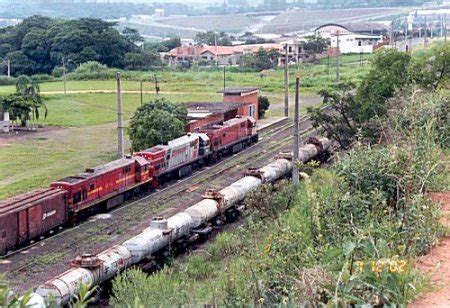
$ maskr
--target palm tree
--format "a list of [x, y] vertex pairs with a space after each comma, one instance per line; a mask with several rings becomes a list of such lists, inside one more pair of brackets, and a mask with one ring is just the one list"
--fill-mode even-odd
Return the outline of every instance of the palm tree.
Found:
[[18, 77], [16, 84], [16, 93], [19, 93], [26, 97], [27, 100], [32, 111], [32, 118], [38, 120], [40, 115], [38, 109], [43, 108], [45, 112], [43, 117], [46, 118], [48, 114], [48, 110], [40, 94], [40, 88], [38, 83], [33, 79], [28, 76], [22, 75]]

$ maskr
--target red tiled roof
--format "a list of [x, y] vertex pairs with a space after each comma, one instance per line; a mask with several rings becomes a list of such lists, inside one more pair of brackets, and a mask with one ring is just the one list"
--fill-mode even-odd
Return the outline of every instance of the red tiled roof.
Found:
[[170, 56], [175, 57], [189, 57], [187, 56], [198, 57], [205, 52], [209, 52], [216, 56], [221, 56], [237, 54], [248, 53], [255, 53], [261, 48], [267, 51], [273, 49], [278, 51], [282, 50], [282, 45], [273, 43], [267, 43], [265, 44], [250, 44], [246, 45], [226, 46], [210, 46], [206, 45], [202, 46], [183, 46], [175, 48], [170, 51]]

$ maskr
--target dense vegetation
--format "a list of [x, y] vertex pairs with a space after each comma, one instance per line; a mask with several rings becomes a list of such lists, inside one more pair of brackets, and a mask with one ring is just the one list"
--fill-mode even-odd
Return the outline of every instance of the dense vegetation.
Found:
[[133, 56], [141, 54], [135, 44], [141, 40], [140, 36], [133, 30], [126, 28], [123, 35], [114, 28], [115, 24], [110, 22], [94, 19], [60, 20], [37, 16], [33, 16], [14, 27], [0, 28], [0, 58], [9, 58], [11, 62], [11, 73], [16, 76], [23, 74], [49, 74], [56, 68], [62, 66], [64, 61], [67, 68], [73, 68], [87, 61], [97, 61], [108, 66], [122, 68], [128, 64], [136, 65]]

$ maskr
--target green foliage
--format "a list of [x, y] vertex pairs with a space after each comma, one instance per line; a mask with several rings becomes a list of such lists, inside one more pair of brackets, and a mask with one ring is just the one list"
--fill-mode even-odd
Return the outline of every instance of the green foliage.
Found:
[[165, 40], [161, 42], [145, 42], [144, 47], [145, 51], [163, 52], [167, 52], [177, 47], [181, 46], [181, 39], [178, 37], [174, 37], [167, 40]]
[[446, 85], [450, 79], [450, 44], [437, 44], [432, 47], [430, 51], [420, 57], [414, 58], [411, 64], [409, 73], [413, 82], [417, 83], [426, 89], [435, 90]]
[[[312, 121], [315, 128], [321, 128], [327, 137], [332, 138], [337, 141], [342, 148], [346, 149], [350, 146], [357, 131], [360, 123], [358, 123], [358, 112], [357, 103], [354, 94], [355, 85], [351, 83], [343, 83], [338, 85], [336, 90], [322, 89], [319, 93], [323, 99], [323, 104], [321, 108], [309, 107], [308, 106], [307, 111]], [[324, 107], [330, 108], [325, 111]]]
[[167, 275], [173, 274], [173, 270], [169, 268], [164, 269], [152, 275], [147, 275], [138, 269], [131, 269], [120, 275], [114, 279], [112, 304], [115, 306], [125, 306], [128, 304], [137, 302], [144, 303], [146, 307], [153, 306], [177, 306], [186, 305], [190, 303], [189, 295], [187, 291], [189, 282], [188, 280], [184, 280], [178, 275], [173, 275], [170, 280], [166, 279]]
[[387, 100], [394, 95], [395, 90], [407, 84], [408, 80], [408, 69], [410, 58], [410, 54], [390, 49], [384, 50], [375, 56], [372, 60], [372, 67], [369, 73], [363, 80], [357, 91], [356, 99], [359, 103], [358, 118], [359, 122], [367, 121], [376, 116], [383, 116], [387, 111]]
[[259, 119], [264, 118], [266, 112], [269, 108], [270, 106], [270, 102], [267, 96], [259, 96], [258, 101], [258, 117], [261, 118]]
[[208, 31], [203, 33], [198, 33], [196, 34], [194, 39], [197, 44], [204, 45], [202, 44], [213, 46], [217, 45], [220, 46], [228, 46], [232, 45], [231, 39], [229, 35], [224, 32], [219, 32], [219, 33], [212, 31]]
[[330, 44], [329, 40], [323, 38], [319, 35], [310, 35], [312, 36], [307, 36], [304, 38], [308, 41], [302, 43], [302, 47], [304, 51], [313, 56], [314, 60], [316, 55], [317, 54], [324, 53]]
[[52, 19], [38, 16], [33, 16], [26, 19], [16, 26], [0, 30], [0, 41], [4, 42], [0, 51], [0, 57], [8, 57], [11, 62], [12, 74], [16, 76], [21, 74], [30, 75], [38, 73], [51, 73], [54, 68], [61, 65], [63, 58], [78, 64], [90, 61], [98, 61], [109, 66], [124, 67], [124, 58], [126, 53], [135, 51], [137, 47], [133, 43], [140, 37], [131, 29], [125, 29], [125, 36], [123, 36], [114, 28], [115, 24], [101, 20], [88, 18], [67, 20]]
[[179, 104], [173, 103], [163, 98], [159, 99], [156, 99], [139, 107], [132, 118], [131, 118], [128, 130], [132, 144], [133, 151], [136, 151], [167, 142], [183, 135], [186, 123], [187, 110], [183, 104]]
[[89, 285], [85, 284], [81, 284], [77, 296], [76, 294], [72, 300], [71, 299], [70, 306], [72, 308], [85, 308], [89, 306], [89, 304], [93, 303], [95, 299], [94, 296], [98, 289], [98, 287], [97, 286], [93, 287]]
[[239, 62], [240, 67], [248, 69], [257, 71], [261, 71], [267, 69], [272, 69], [276, 67], [278, 62], [277, 63], [280, 53], [274, 49], [267, 51], [262, 48], [261, 47], [255, 55], [243, 55], [240, 59], [240, 64]]
[[36, 81], [26, 76], [20, 76], [16, 82], [16, 93], [11, 94], [0, 98], [0, 104], [3, 109], [11, 113], [11, 120], [20, 120], [22, 126], [26, 126], [28, 121], [32, 119], [39, 119], [40, 115], [40, 108], [44, 109], [44, 117], [47, 117], [48, 111], [46, 106], [43, 102], [43, 100], [40, 95], [40, 88]]
[[27, 303], [28, 303], [31, 297], [32, 290], [27, 291], [24, 295], [19, 298], [14, 293], [10, 288], [8, 283], [0, 276], [0, 305], [1, 307], [10, 308], [22, 308], [27, 307]]
[[[372, 143], [377, 143], [387, 136], [382, 130], [382, 124], [388, 113], [401, 104], [402, 98], [395, 93], [416, 84], [427, 90], [434, 90], [444, 85], [450, 76], [450, 44], [435, 45], [430, 53], [411, 59], [409, 54], [393, 50], [387, 50], [378, 54], [373, 58], [371, 71], [363, 79], [359, 87], [355, 90], [354, 85], [335, 85], [336, 90], [327, 89], [319, 91], [323, 98], [323, 107], [329, 106], [329, 109], [317, 108], [308, 108], [308, 113], [312, 118], [314, 127], [320, 127], [328, 137], [334, 138], [345, 150], [354, 141], [356, 136], [365, 141]], [[440, 114], [439, 127], [441, 131], [441, 138], [449, 139], [443, 136], [448, 132], [446, 122], [448, 118], [448, 103], [446, 99], [440, 98], [441, 108], [435, 111]], [[421, 112], [435, 112], [431, 110], [425, 109]], [[402, 112], [397, 112], [400, 118]]]
[[158, 52], [152, 51], [149, 52], [145, 51], [137, 52], [129, 53], [125, 54], [124, 64], [127, 69], [134, 70], [148, 70], [162, 65], [161, 57]]

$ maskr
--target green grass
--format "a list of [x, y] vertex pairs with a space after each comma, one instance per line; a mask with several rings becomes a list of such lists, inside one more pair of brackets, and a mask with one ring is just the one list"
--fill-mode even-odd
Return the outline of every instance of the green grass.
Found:
[[[360, 54], [346, 54], [340, 56], [339, 60], [342, 65], [345, 65], [351, 63], [356, 64], [354, 63], [359, 64], [360, 60]], [[336, 57], [330, 57], [329, 59], [327, 58], [323, 58], [317, 61], [318, 64], [327, 65], [329, 62], [331, 66], [331, 64], [336, 65]], [[372, 59], [372, 58], [374, 54], [363, 54], [363, 60], [366, 61]]]
[[[197, 70], [193, 69], [186, 72], [173, 72], [165, 71], [157, 73], [160, 87], [162, 92], [203, 93], [215, 93], [223, 88], [223, 74], [222, 70], [214, 71]], [[270, 92], [282, 92], [284, 88], [283, 71], [279, 69], [266, 71], [261, 79], [261, 73], [251, 72], [226, 72], [226, 87], [241, 86], [254, 86], [261, 87], [263, 91]], [[332, 69], [328, 72], [326, 65], [318, 65], [304, 64], [290, 67], [290, 83], [293, 87], [296, 74], [300, 74], [302, 80], [307, 80], [304, 85], [306, 90], [310, 92], [315, 92], [324, 86], [334, 83], [335, 79], [335, 75]], [[108, 80], [67, 80], [67, 91], [97, 91], [101, 90], [116, 91], [116, 82], [113, 78]], [[148, 78], [150, 74], [143, 72], [133, 72], [130, 77], [136, 80], [123, 80], [121, 88], [125, 91], [140, 91], [140, 78]], [[341, 76], [343, 80], [354, 79], [359, 75], [364, 74], [368, 69], [368, 65], [362, 68], [357, 65], [350, 66], [346, 65], [341, 68]], [[52, 82], [44, 82], [40, 84], [41, 92], [63, 92], [63, 81], [54, 81]], [[15, 86], [0, 86], [0, 95], [14, 92]], [[144, 84], [144, 91], [154, 91], [154, 83], [147, 80]]]
[[[46, 100], [46, 104], [49, 111], [47, 119], [42, 118], [37, 122], [47, 125], [82, 127], [115, 122], [117, 118], [117, 96], [113, 93], [84, 93], [80, 94], [71, 94], [65, 95], [61, 94], [48, 96]], [[221, 96], [215, 93], [209, 94], [191, 94], [187, 95], [177, 94], [164, 94], [162, 96], [176, 102], [197, 101], [221, 101]], [[124, 119], [129, 119], [140, 104], [140, 94], [131, 94], [125, 93], [123, 96], [123, 105]], [[156, 98], [155, 94], [144, 94], [144, 102]]]

